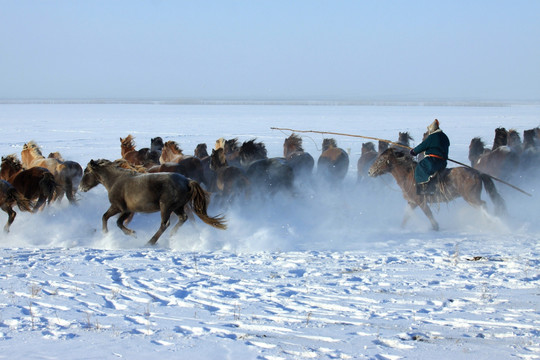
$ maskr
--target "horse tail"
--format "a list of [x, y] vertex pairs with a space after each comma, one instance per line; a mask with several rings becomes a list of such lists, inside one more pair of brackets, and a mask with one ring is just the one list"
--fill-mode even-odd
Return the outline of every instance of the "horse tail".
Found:
[[191, 196], [190, 201], [192, 209], [195, 213], [202, 221], [211, 226], [220, 229], [225, 230], [227, 227], [224, 216], [220, 216], [210, 217], [207, 213], [207, 209], [209, 201], [209, 196], [207, 192], [194, 180], [190, 180], [189, 185]]
[[483, 183], [485, 189], [495, 206], [495, 212], [499, 215], [503, 215], [506, 211], [506, 206], [504, 200], [498, 192], [492, 179], [489, 175], [485, 174], [480, 174], [481, 179]]
[[41, 190], [42, 194], [46, 195], [47, 203], [50, 204], [52, 200], [53, 201], [56, 195], [57, 191], [58, 184], [56, 182], [52, 173], [48, 172], [47, 172], [45, 173], [44, 173], [42, 178], [39, 182], [39, 186]]
[[15, 202], [21, 211], [25, 211], [32, 212], [32, 208], [34, 207], [34, 203], [14, 188], [11, 188], [8, 194], [8, 199], [11, 201]]

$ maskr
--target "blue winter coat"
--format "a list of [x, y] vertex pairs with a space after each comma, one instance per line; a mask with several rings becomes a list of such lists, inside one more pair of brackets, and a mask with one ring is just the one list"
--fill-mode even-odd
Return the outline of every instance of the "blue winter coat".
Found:
[[418, 154], [425, 151], [425, 158], [419, 162], [415, 170], [415, 174], [414, 174], [416, 183], [424, 183], [429, 181], [431, 175], [446, 168], [450, 143], [448, 137], [439, 129], [438, 129], [427, 137], [425, 140], [413, 149], [416, 154]]

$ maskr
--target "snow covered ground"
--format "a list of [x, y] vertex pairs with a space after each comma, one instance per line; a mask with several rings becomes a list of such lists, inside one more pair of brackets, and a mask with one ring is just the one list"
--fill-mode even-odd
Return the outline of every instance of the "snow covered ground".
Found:
[[[349, 176], [339, 189], [301, 184], [294, 200], [280, 195], [268, 201], [221, 209], [214, 205], [209, 210], [211, 216], [223, 211], [230, 227], [225, 231], [213, 229], [198, 221], [188, 221], [173, 238], [166, 232], [155, 247], [144, 246], [159, 225], [159, 214], [136, 215], [130, 226], [137, 231], [137, 238], [124, 236], [111, 219], [107, 236], [101, 233], [101, 216], [108, 206], [105, 189], [101, 186], [79, 195], [78, 205], [56, 204], [37, 214], [19, 212], [9, 234], [0, 233], [0, 358], [49, 359], [179, 358], [192, 359], [510, 359], [540, 359], [540, 263], [538, 183], [515, 178], [512, 182], [533, 194], [532, 199], [500, 183], [495, 183], [507, 203], [508, 216], [501, 219], [481, 214], [460, 200], [433, 208], [442, 231], [432, 232], [428, 220], [418, 210], [405, 228], [399, 227], [406, 204], [394, 180], [387, 176], [356, 184], [356, 166], [363, 139], [336, 136], [337, 144], [349, 151], [351, 158]], [[274, 127], [341, 132], [396, 140], [399, 131], [409, 131], [418, 144], [426, 126], [437, 117], [451, 141], [450, 158], [466, 163], [470, 139], [478, 135], [490, 146], [497, 126], [523, 131], [540, 125], [540, 105], [485, 106], [182, 105], [156, 104], [0, 104], [0, 155], [19, 154], [24, 143], [34, 139], [46, 154], [55, 151], [84, 165], [91, 159], [120, 157], [120, 138], [133, 134], [138, 148], [148, 147], [153, 136], [177, 141], [188, 155], [203, 141], [212, 147], [218, 137], [260, 140], [266, 144], [270, 156], [281, 156], [283, 140], [291, 133], [269, 129]], [[319, 134], [304, 134], [304, 148], [317, 158], [323, 137]], [[0, 225], [8, 219], [1, 211]]]

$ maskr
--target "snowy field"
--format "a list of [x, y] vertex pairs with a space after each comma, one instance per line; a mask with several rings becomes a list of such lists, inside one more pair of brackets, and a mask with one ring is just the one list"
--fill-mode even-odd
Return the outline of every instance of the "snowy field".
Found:
[[[433, 232], [427, 219], [418, 209], [405, 228], [400, 227], [406, 204], [393, 178], [385, 176], [356, 184], [356, 166], [363, 139], [335, 136], [339, 146], [350, 152], [350, 173], [341, 187], [331, 188], [301, 183], [294, 199], [282, 195], [266, 201], [223, 209], [211, 204], [209, 214], [225, 213], [229, 227], [227, 231], [216, 230], [198, 221], [188, 221], [172, 238], [167, 231], [153, 248], [145, 244], [159, 226], [159, 214], [136, 215], [131, 224], [138, 237], [124, 236], [111, 218], [107, 235], [101, 233], [101, 217], [109, 205], [103, 186], [78, 194], [78, 205], [70, 206], [65, 200], [36, 214], [19, 212], [9, 234], [0, 233], [0, 359], [390, 359], [540, 359], [540, 231], [538, 182], [516, 178], [511, 181], [534, 195], [530, 198], [500, 183], [495, 184], [505, 200], [509, 214], [502, 219], [483, 215], [460, 200], [433, 208], [442, 231]], [[270, 127], [331, 131], [396, 140], [400, 131], [409, 131], [417, 145], [427, 125], [437, 117], [451, 141], [450, 158], [468, 164], [468, 144], [478, 135], [491, 147], [496, 126], [523, 131], [540, 125], [540, 105], [484, 106], [189, 105], [143, 104], [0, 104], [0, 155], [20, 154], [23, 144], [34, 139], [46, 154], [55, 151], [85, 167], [90, 159], [120, 159], [120, 138], [132, 133], [138, 148], [149, 147], [152, 136], [175, 141], [190, 155], [199, 142], [212, 147], [217, 138], [258, 139], [266, 144], [269, 156], [281, 156], [283, 140], [291, 134]], [[304, 149], [318, 158], [323, 135], [303, 133]], [[490, 211], [494, 209], [486, 193], [482, 193]], [[8, 217], [0, 211], [0, 226]]]

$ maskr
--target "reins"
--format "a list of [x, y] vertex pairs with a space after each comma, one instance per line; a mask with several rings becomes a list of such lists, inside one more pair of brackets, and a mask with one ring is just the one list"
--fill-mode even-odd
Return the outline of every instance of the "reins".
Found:
[[[313, 133], [334, 135], [360, 138], [379, 141], [404, 148], [409, 150], [412, 149], [411, 147], [395, 142], [388, 140], [374, 137], [352, 134], [333, 132], [326, 131], [306, 130], [298, 130], [287, 128], [270, 127], [273, 130], [281, 130], [294, 132], [301, 133]], [[494, 180], [502, 183], [528, 196], [532, 197], [532, 194], [525, 191], [516, 186], [496, 177], [486, 173], [480, 171], [470, 166], [458, 161], [449, 158], [446, 160], [455, 163], [459, 165], [476, 171], [481, 174], [489, 177]]]

